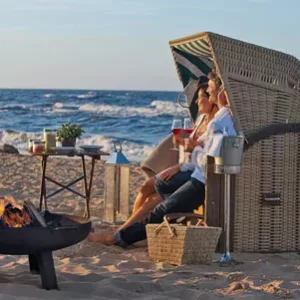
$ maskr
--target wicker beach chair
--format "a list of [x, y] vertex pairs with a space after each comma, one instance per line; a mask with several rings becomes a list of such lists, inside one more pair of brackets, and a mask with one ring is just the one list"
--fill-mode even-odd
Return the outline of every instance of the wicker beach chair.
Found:
[[[300, 91], [300, 62], [295, 58], [286, 54], [209, 32], [205, 32], [177, 40], [170, 41], [170, 45], [179, 77], [184, 88], [189, 81], [209, 72], [212, 68], [216, 69], [222, 80], [229, 99], [230, 106], [237, 131], [243, 133], [247, 139], [244, 154], [242, 173], [232, 178], [231, 217], [231, 247], [233, 251], [252, 252], [266, 252], [295, 251], [300, 249]], [[205, 214], [207, 223], [212, 226], [223, 226], [223, 176], [214, 174], [213, 169], [214, 159], [208, 158]], [[190, 107], [191, 117], [195, 117], [195, 108]]]
[[[236, 251], [256, 252], [293, 251], [300, 249], [300, 194], [300, 82], [300, 61], [289, 55], [212, 33], [202, 33], [190, 37], [169, 42], [173, 54], [179, 76], [184, 85], [191, 78], [197, 77], [201, 73], [207, 74], [210, 68], [215, 67], [222, 80], [228, 97], [236, 128], [238, 132], [243, 132], [247, 140], [245, 149], [242, 173], [236, 176], [232, 182], [232, 249]], [[209, 158], [207, 170], [207, 191], [205, 212], [208, 224], [215, 226], [222, 225], [223, 207], [223, 177], [213, 173], [213, 160]], [[215, 186], [220, 186], [216, 191]]]

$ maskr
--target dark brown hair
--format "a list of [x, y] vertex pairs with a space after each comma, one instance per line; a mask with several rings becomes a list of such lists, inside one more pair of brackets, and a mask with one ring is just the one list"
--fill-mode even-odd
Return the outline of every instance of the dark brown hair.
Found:
[[209, 95], [206, 91], [208, 87], [208, 80], [209, 80], [207, 76], [203, 76], [199, 77], [198, 81], [197, 88], [194, 95], [194, 99], [195, 101], [198, 97], [198, 94], [200, 90], [200, 89], [204, 89], [206, 95], [209, 97]]
[[204, 84], [200, 84], [197, 89], [197, 96], [198, 98], [198, 94], [200, 90], [203, 90], [205, 95], [208, 97], [209, 97], [209, 93], [207, 92], [208, 86], [208, 84], [206, 83]]

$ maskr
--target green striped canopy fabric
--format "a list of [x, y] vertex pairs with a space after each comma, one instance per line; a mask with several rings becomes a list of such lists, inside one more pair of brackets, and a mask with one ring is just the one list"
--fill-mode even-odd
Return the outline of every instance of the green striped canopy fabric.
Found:
[[211, 53], [210, 48], [208, 42], [204, 39], [203, 38], [201, 39], [189, 42], [183, 43], [184, 44], [173, 46], [176, 48], [184, 52], [186, 52], [193, 55], [199, 56], [203, 56], [209, 58], [211, 58]]
[[200, 77], [208, 74], [211, 70], [213, 66], [213, 61], [210, 47], [206, 35], [201, 34], [199, 35], [190, 37], [179, 40], [171, 41], [170, 44], [171, 49], [175, 62], [177, 71], [184, 88], [185, 99], [188, 107], [189, 107], [190, 114], [193, 120], [196, 120], [198, 112], [198, 107], [195, 101], [196, 96], [195, 92], [197, 88], [197, 82]]
[[201, 36], [194, 38], [186, 40], [170, 42], [171, 49], [173, 54], [179, 76], [181, 80], [184, 87], [185, 87], [191, 79], [196, 79], [201, 76], [206, 75], [211, 71], [213, 64], [211, 50], [208, 42], [206, 38]]

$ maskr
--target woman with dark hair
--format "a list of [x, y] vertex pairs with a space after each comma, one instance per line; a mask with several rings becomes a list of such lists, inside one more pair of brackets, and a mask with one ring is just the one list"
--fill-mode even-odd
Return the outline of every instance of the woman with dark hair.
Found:
[[[184, 172], [180, 171], [180, 164], [176, 164], [176, 165], [165, 170], [145, 181], [136, 197], [131, 217], [121, 226], [120, 230], [121, 230], [140, 220], [143, 220], [162, 200], [155, 190], [155, 184], [157, 180], [166, 182], [171, 190], [176, 190], [190, 179], [192, 172], [191, 170], [185, 171]], [[179, 139], [176, 141], [180, 144], [185, 145], [185, 147], [188, 152], [192, 152], [194, 148], [198, 145], [197, 139], [205, 132], [208, 124], [213, 118], [218, 108], [212, 103], [209, 102], [209, 96], [206, 91], [208, 86], [206, 83], [200, 83], [195, 93], [197, 96], [195, 102], [198, 106], [198, 119], [195, 127], [188, 139]]]

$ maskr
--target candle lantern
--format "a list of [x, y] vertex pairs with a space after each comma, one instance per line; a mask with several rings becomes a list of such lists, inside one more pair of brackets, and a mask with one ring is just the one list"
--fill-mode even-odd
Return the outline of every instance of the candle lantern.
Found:
[[129, 192], [130, 170], [130, 163], [127, 159], [122, 152], [122, 148], [121, 143], [114, 143], [114, 153], [110, 156], [106, 162], [105, 167], [105, 221], [112, 223], [114, 223], [117, 221], [126, 221], [129, 216]]

